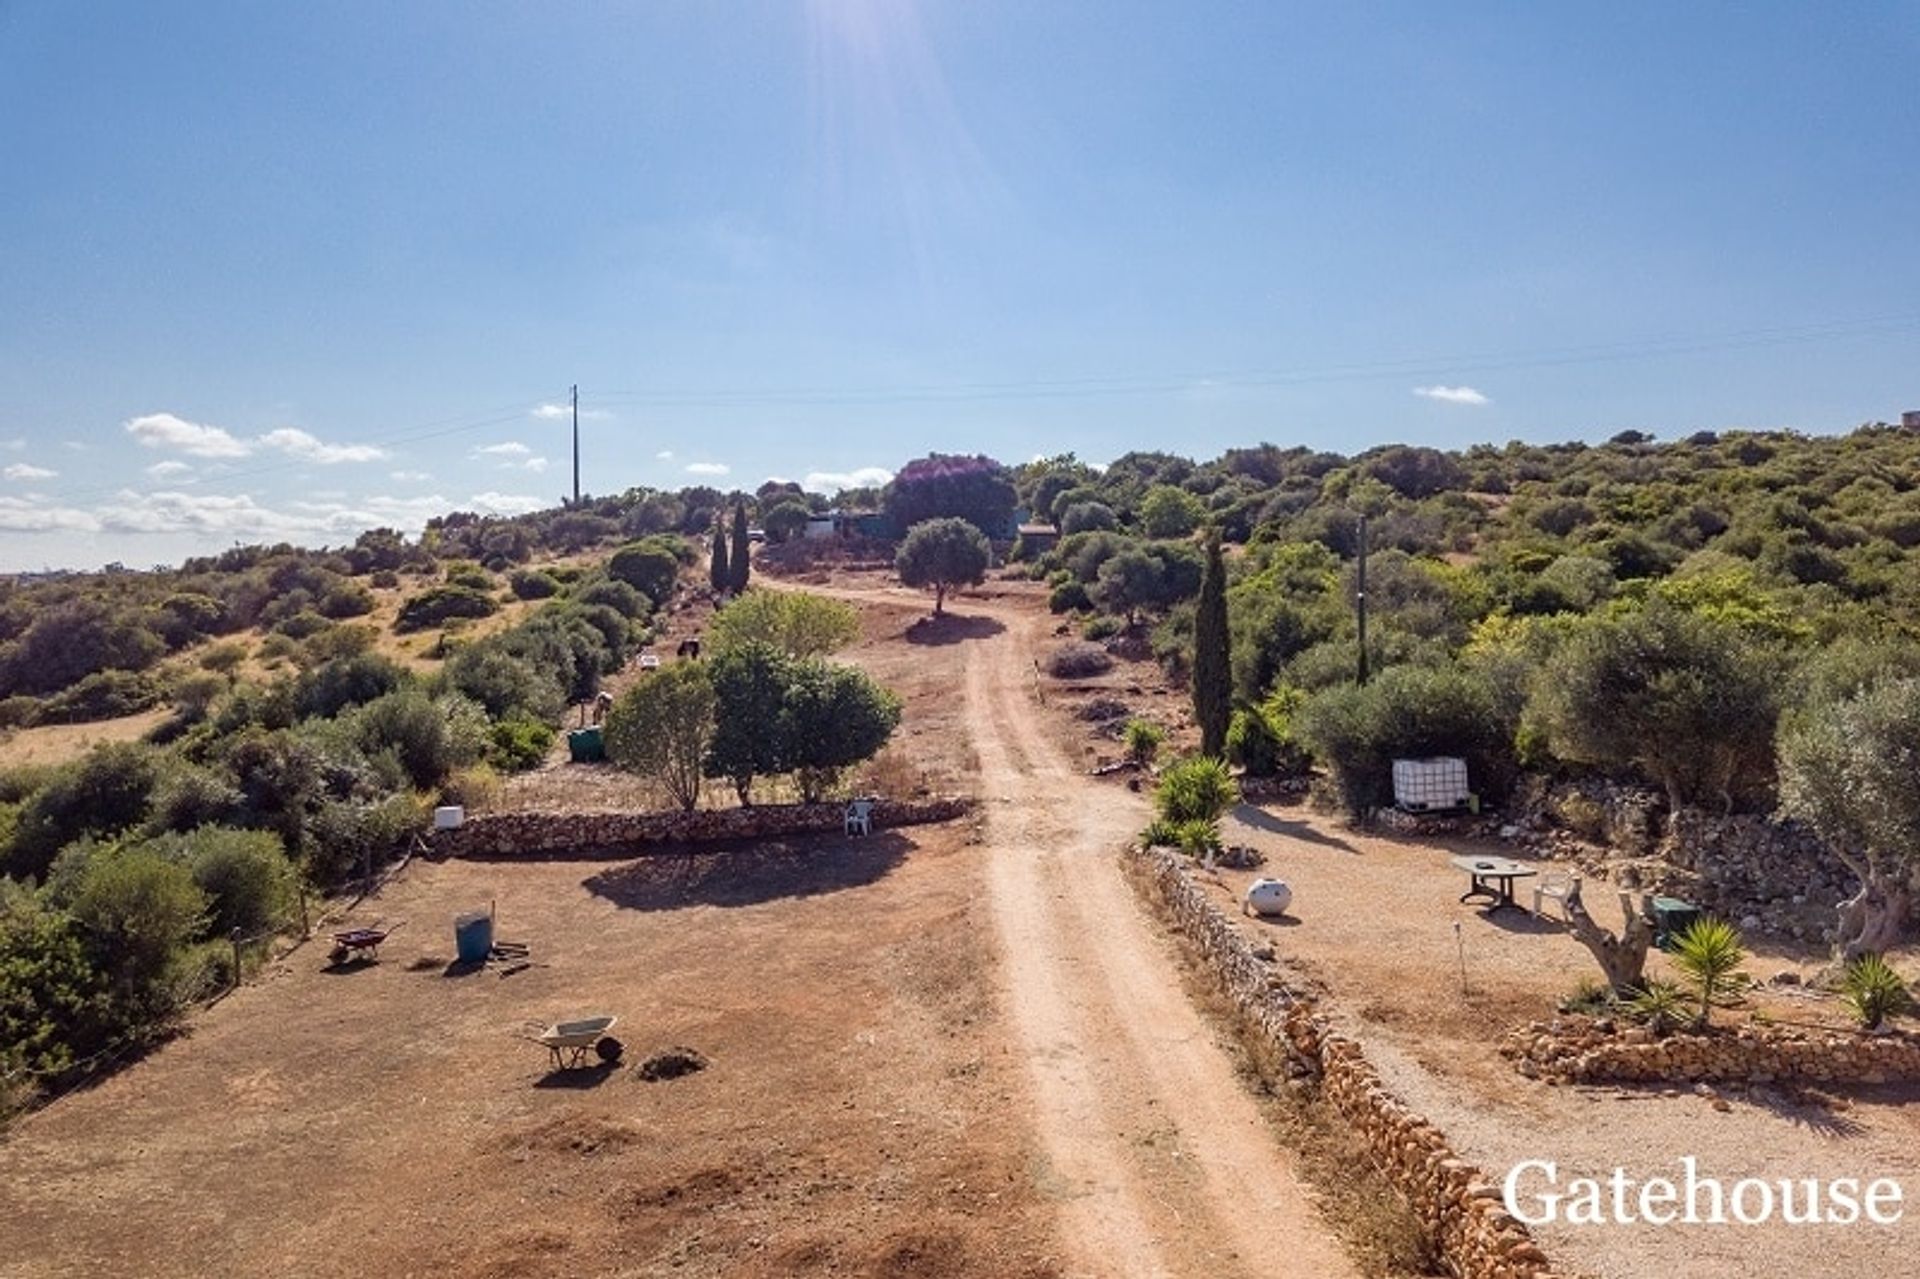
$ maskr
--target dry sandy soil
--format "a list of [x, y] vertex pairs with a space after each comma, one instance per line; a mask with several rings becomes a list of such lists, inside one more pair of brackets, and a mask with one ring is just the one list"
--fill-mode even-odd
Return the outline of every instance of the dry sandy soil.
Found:
[[[902, 745], [926, 785], [964, 784], [984, 800], [979, 824], [617, 863], [415, 864], [365, 910], [405, 924], [376, 964], [336, 973], [312, 944], [194, 1021], [191, 1033], [120, 1074], [23, 1122], [0, 1149], [0, 1256], [8, 1274], [237, 1273], [844, 1275], [1222, 1275], [1354, 1273], [1208, 1026], [1184, 998], [1171, 954], [1123, 885], [1112, 850], [1143, 821], [1143, 801], [1095, 789], [1043, 733], [1035, 733], [1030, 630], [1049, 623], [1027, 600], [986, 601], [935, 627], [915, 626], [924, 604], [883, 590], [865, 595], [866, 632], [850, 654], [908, 695]], [[619, 1013], [629, 1063], [618, 1070], [553, 1075], [523, 1026], [599, 1010]], [[530, 943], [538, 966], [510, 975], [448, 973], [454, 913], [497, 900], [501, 935]], [[670, 1044], [697, 1048], [712, 1065], [677, 1081], [644, 1083], [630, 1063]]]

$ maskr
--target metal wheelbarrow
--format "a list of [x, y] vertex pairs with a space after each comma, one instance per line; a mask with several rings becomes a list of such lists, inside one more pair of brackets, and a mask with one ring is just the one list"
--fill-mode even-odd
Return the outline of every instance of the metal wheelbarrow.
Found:
[[[588, 1054], [601, 1044], [603, 1037], [617, 1022], [617, 1016], [600, 1015], [551, 1024], [533, 1038], [549, 1050], [554, 1070], [577, 1069], [588, 1065]], [[618, 1043], [609, 1039], [604, 1042], [612, 1045], [611, 1051], [601, 1047], [600, 1055], [605, 1061], [617, 1060], [620, 1052]]]

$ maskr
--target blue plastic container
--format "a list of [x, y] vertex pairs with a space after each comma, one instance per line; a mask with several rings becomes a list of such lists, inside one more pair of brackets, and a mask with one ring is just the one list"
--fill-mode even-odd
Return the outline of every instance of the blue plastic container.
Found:
[[493, 945], [493, 920], [491, 914], [484, 912], [473, 912], [456, 917], [455, 925], [455, 938], [458, 961], [463, 964], [481, 964], [487, 960]]

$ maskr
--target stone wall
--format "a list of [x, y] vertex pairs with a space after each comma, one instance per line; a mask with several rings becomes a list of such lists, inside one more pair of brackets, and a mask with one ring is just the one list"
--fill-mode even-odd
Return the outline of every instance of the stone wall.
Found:
[[1876, 1084], [1920, 1081], [1920, 1037], [1904, 1034], [1871, 1035], [1848, 1032], [1742, 1027], [1715, 1034], [1676, 1034], [1657, 1039], [1644, 1027], [1623, 1027], [1613, 1021], [1568, 1017], [1511, 1031], [1501, 1048], [1523, 1074], [1558, 1083], [1729, 1083]]
[[1505, 1212], [1498, 1187], [1456, 1153], [1438, 1127], [1412, 1111], [1387, 1089], [1357, 1042], [1332, 1030], [1310, 994], [1292, 987], [1256, 948], [1186, 873], [1185, 859], [1160, 848], [1127, 853], [1127, 867], [1138, 888], [1199, 953], [1247, 1034], [1291, 1075], [1311, 1080], [1361, 1140], [1374, 1163], [1411, 1205], [1447, 1268], [1461, 1279], [1550, 1279], [1555, 1271], [1524, 1225]]
[[[687, 812], [528, 812], [474, 815], [457, 829], [434, 832], [430, 842], [435, 856], [480, 859], [536, 858], [555, 855], [629, 857], [664, 847], [711, 842], [843, 831], [846, 806], [840, 803], [771, 805]], [[972, 800], [960, 796], [903, 802], [877, 801], [871, 813], [873, 829], [945, 821], [962, 816], [972, 808]]]

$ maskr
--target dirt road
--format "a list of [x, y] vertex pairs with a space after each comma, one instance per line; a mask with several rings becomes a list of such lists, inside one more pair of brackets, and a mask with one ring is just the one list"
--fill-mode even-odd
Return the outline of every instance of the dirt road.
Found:
[[[1122, 878], [1115, 852], [1149, 817], [1145, 800], [1092, 782], [1074, 767], [1040, 725], [1034, 662], [1051, 618], [969, 599], [960, 608], [1001, 625], [971, 627], [964, 643], [965, 723], [981, 767], [975, 784], [985, 806], [990, 912], [997, 930], [1005, 1008], [1030, 1077], [1034, 1126], [1044, 1161], [1036, 1176], [1060, 1207], [1061, 1242], [1072, 1274], [1110, 1276], [1299, 1274], [1331, 1277], [1356, 1274], [1222, 1048], [1181, 987], [1177, 965]], [[831, 592], [870, 603], [911, 601], [905, 592], [855, 589]]]

